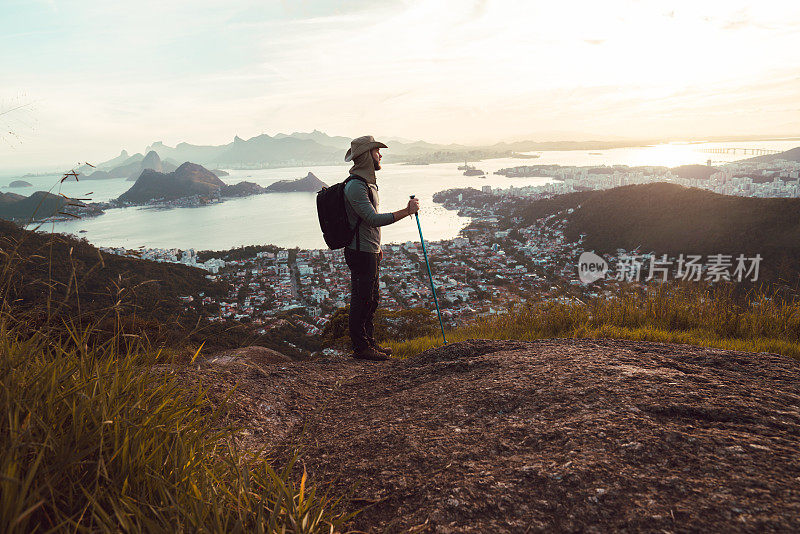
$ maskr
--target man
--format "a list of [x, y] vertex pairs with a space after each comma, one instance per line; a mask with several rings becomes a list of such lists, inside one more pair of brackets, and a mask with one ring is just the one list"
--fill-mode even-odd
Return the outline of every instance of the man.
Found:
[[355, 162], [348, 172], [363, 179], [349, 179], [344, 189], [346, 211], [351, 228], [358, 224], [358, 229], [352, 242], [344, 248], [345, 260], [351, 272], [351, 296], [349, 322], [349, 331], [353, 347], [353, 358], [369, 360], [386, 360], [391, 353], [390, 349], [378, 346], [374, 337], [373, 317], [379, 303], [379, 263], [382, 258], [380, 227], [393, 223], [418, 211], [420, 201], [411, 198], [406, 208], [395, 212], [379, 213], [379, 199], [375, 171], [380, 170], [380, 148], [389, 148], [385, 144], [375, 141], [372, 136], [363, 136], [352, 140], [351, 147], [346, 153], [345, 160]]

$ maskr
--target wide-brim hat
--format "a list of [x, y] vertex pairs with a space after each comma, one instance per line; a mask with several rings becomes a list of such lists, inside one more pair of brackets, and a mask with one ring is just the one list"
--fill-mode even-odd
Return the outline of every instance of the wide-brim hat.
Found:
[[389, 148], [384, 143], [376, 141], [372, 135], [357, 137], [351, 141], [351, 148], [347, 150], [345, 157], [345, 161], [350, 161], [362, 154], [374, 148]]

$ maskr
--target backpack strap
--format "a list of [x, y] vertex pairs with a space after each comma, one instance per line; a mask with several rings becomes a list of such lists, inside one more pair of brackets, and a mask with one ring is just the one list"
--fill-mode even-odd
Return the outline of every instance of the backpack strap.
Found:
[[[374, 205], [375, 203], [371, 189], [368, 184], [364, 178], [357, 175], [351, 174], [344, 182], [345, 184], [349, 181], [354, 179], [362, 181], [367, 187], [369, 202]], [[360, 252], [360, 226], [363, 219], [353, 210], [357, 218], [355, 229], [356, 243], [356, 250]]]

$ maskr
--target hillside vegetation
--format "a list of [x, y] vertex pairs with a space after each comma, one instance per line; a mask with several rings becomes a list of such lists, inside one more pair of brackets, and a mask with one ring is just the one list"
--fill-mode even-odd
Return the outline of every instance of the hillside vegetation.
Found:
[[639, 249], [640, 253], [653, 252], [659, 257], [664, 254], [673, 256], [693, 254], [706, 255], [721, 254], [753, 256], [758, 253], [762, 258], [759, 279], [782, 280], [790, 285], [800, 283], [800, 198], [758, 198], [721, 195], [706, 190], [665, 183], [624, 186], [606, 190], [580, 192], [533, 202], [518, 211], [526, 225], [536, 224], [536, 219], [567, 208], [575, 208], [574, 212], [568, 216], [564, 233], [568, 240], [577, 241], [582, 233], [586, 234], [583, 246], [585, 250], [615, 254], [618, 247], [627, 250]]
[[225, 285], [211, 282], [205, 278], [206, 272], [200, 269], [177, 264], [158, 263], [103, 253], [87, 242], [66, 235], [41, 233], [25, 230], [10, 222], [0, 221], [0, 289], [6, 302], [12, 304], [17, 312], [44, 312], [61, 319], [89, 323], [113, 308], [121, 315], [141, 315], [149, 320], [166, 321], [179, 317], [182, 313], [179, 297], [201, 291], [211, 295], [225, 295]]
[[[759, 290], [736, 296], [733, 285], [704, 285], [700, 283], [681, 283], [672, 281], [663, 283], [653, 282], [644, 289], [623, 289], [610, 297], [603, 296], [583, 302], [531, 302], [508, 313], [491, 318], [481, 318], [470, 325], [447, 332], [448, 341], [455, 342], [470, 339], [506, 339], [529, 340], [545, 338], [607, 338], [678, 343], [752, 352], [770, 352], [800, 359], [800, 302], [795, 294], [793, 299]], [[396, 339], [391, 345], [398, 357], [409, 357], [442, 344], [441, 335], [431, 334], [409, 339]]]
[[119, 353], [117, 338], [101, 344], [93, 343], [86, 331], [72, 330], [67, 341], [18, 331], [10, 325], [8, 315], [0, 314], [0, 469], [0, 531], [7, 533], [51, 532], [330, 532], [348, 518], [341, 510], [341, 504], [318, 493], [296, 466], [297, 454], [290, 455], [289, 461], [276, 463], [258, 451], [243, 451], [237, 444], [242, 430], [224, 421], [228, 405], [219, 397], [213, 402], [202, 388], [177, 380], [173, 370], [181, 365], [139, 345]]

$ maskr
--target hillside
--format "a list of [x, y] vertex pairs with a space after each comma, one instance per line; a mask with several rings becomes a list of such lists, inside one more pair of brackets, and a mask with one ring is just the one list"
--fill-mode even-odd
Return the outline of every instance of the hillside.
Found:
[[27, 197], [13, 193], [0, 193], [0, 219], [21, 221], [42, 220], [51, 217], [66, 214], [89, 216], [100, 214], [102, 210], [79, 201], [43, 191], [37, 191]]
[[612, 340], [546, 339], [531, 342], [472, 340], [429, 350], [410, 359], [376, 363], [337, 357], [301, 362], [262, 359], [257, 363], [210, 359], [199, 368], [178, 372], [187, 380], [201, 380], [217, 400], [234, 391], [231, 419], [247, 429], [246, 445], [282, 453], [295, 438], [304, 443], [303, 457], [311, 484], [331, 481], [337, 495], [357, 485], [351, 508], [367, 507], [348, 527], [366, 532], [598, 532], [631, 531], [674, 532], [797, 531], [800, 527], [800, 459], [796, 454], [800, 425], [800, 366], [797, 361], [767, 353], [748, 353], [672, 344]]
[[137, 204], [157, 199], [172, 200], [184, 197], [198, 195], [208, 195], [216, 192], [226, 184], [212, 173], [201, 166], [187, 161], [171, 173], [163, 173], [148, 169], [144, 169], [134, 185], [117, 200], [121, 202]]
[[[202, 269], [174, 263], [162, 263], [101, 252], [86, 241], [60, 234], [37, 233], [23, 229], [13, 223], [0, 220], [0, 308], [16, 319], [24, 319], [32, 330], [45, 324], [61, 333], [66, 324], [93, 325], [101, 340], [111, 334], [116, 326], [111, 318], [118, 317], [127, 334], [135, 334], [150, 343], [194, 352], [201, 343], [208, 349], [227, 349], [251, 345], [273, 348], [293, 358], [308, 357], [308, 352], [319, 349], [319, 341], [308, 337], [302, 328], [290, 321], [278, 319], [270, 330], [260, 333], [253, 326], [233, 320], [209, 323], [200, 319], [218, 316], [218, 306], [201, 302], [200, 296], [223, 299], [231, 290], [226, 283], [210, 281]], [[191, 307], [185, 306], [181, 297], [194, 298]]]
[[0, 207], [6, 205], [13, 204], [27, 197], [23, 195], [9, 192], [5, 193], [0, 192]]
[[796, 281], [800, 271], [800, 199], [742, 197], [721, 195], [706, 190], [665, 183], [624, 186], [606, 190], [580, 192], [534, 202], [518, 211], [527, 225], [534, 224], [536, 219], [567, 208], [576, 209], [567, 219], [565, 234], [567, 239], [577, 241], [581, 233], [586, 233], [584, 244], [586, 250], [615, 254], [617, 248], [672, 255], [685, 254], [743, 254], [751, 256], [757, 253], [762, 255], [761, 270], [763, 278], [788, 277]]
[[[144, 319], [172, 322], [179, 320], [183, 310], [179, 297], [204, 292], [209, 295], [224, 296], [226, 288], [205, 278], [206, 272], [200, 269], [177, 264], [159, 263], [104, 253], [85, 241], [59, 234], [45, 234], [24, 230], [10, 222], [0, 221], [0, 250], [12, 255], [10, 279], [0, 280], [0, 290], [7, 288], [6, 299], [20, 312], [44, 307], [49, 293], [53, 301], [52, 310], [65, 318], [78, 319], [78, 311], [89, 317], [102, 312], [120, 301], [122, 315], [137, 313]], [[8, 264], [8, 257], [4, 254], [0, 259], [0, 267], [5, 268]]]
[[746, 161], [761, 162], [772, 162], [778, 160], [782, 160], [800, 162], [800, 147], [797, 147], [783, 152], [755, 157]]

